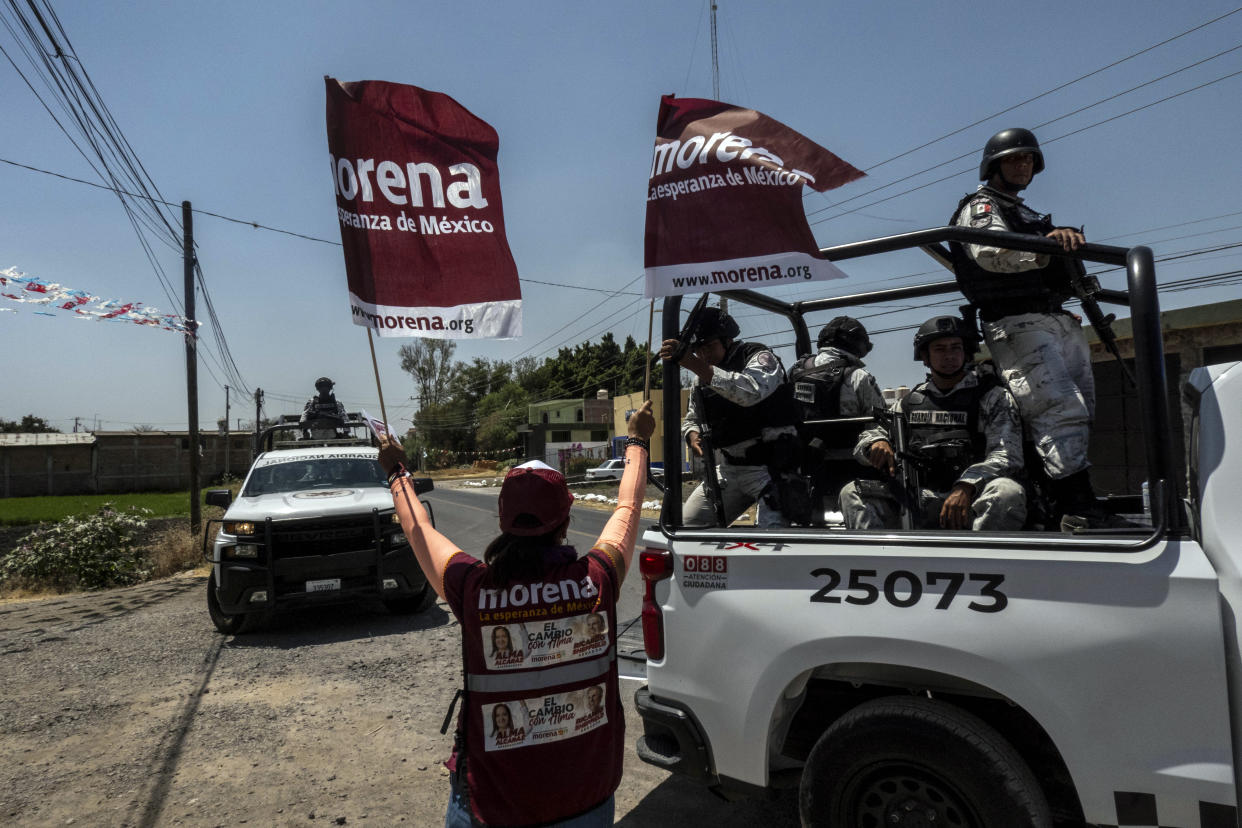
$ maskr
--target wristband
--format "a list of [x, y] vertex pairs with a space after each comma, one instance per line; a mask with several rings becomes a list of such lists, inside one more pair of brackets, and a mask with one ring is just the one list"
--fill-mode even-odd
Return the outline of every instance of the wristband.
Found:
[[625, 440], [625, 447], [627, 448], [632, 445], [640, 447], [649, 454], [650, 452], [650, 446], [649, 441], [641, 438], [630, 436]]
[[400, 463], [387, 478], [387, 483], [390, 488], [398, 478], [406, 477], [410, 477], [409, 471]]

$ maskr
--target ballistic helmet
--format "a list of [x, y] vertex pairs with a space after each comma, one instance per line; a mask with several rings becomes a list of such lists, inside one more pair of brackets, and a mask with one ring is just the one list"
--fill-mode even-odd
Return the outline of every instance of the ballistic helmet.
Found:
[[693, 334], [692, 346], [697, 347], [712, 339], [731, 340], [736, 339], [740, 332], [737, 322], [728, 314], [723, 312], [717, 307], [704, 307], [697, 320]]
[[315, 382], [316, 389], [322, 390], [325, 385], [330, 389], [334, 386], [334, 382], [329, 377], [320, 377]]
[[873, 347], [865, 328], [858, 320], [848, 316], [838, 316], [829, 321], [820, 331], [817, 340], [817, 346], [821, 349], [829, 345], [838, 347], [860, 358], [866, 356]]
[[956, 337], [961, 339], [968, 359], [978, 353], [978, 336], [965, 320], [955, 316], [939, 316], [928, 320], [922, 324], [916, 333], [913, 340], [914, 362], [924, 362], [923, 353], [930, 343], [938, 339]]
[[999, 132], [990, 138], [984, 148], [978, 176], [982, 182], [991, 179], [997, 161], [1006, 156], [1018, 153], [1032, 153], [1034, 157], [1033, 174], [1039, 174], [1044, 168], [1043, 156], [1035, 136], [1031, 131], [1023, 128], [1011, 128]]

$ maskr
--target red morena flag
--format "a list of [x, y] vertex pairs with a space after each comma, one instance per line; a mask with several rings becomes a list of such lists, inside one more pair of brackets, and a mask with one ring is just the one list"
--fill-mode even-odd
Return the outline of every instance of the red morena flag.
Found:
[[509, 338], [521, 335], [521, 307], [519, 277], [505, 234], [497, 163], [498, 137], [494, 129], [446, 95], [412, 86], [378, 81], [342, 82], [326, 77], [327, 133], [353, 321], [382, 335], [461, 339]]
[[761, 113], [712, 100], [662, 97], [647, 198], [645, 238], [645, 294], [647, 298], [741, 288], [753, 288], [845, 277], [832, 263], [820, 257], [802, 205], [802, 185], [824, 192], [861, 177], [865, 174], [816, 143]]

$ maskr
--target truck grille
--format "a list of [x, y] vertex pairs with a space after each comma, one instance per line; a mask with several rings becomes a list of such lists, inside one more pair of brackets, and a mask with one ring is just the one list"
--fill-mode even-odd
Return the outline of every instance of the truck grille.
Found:
[[272, 559], [321, 555], [374, 548], [374, 523], [371, 515], [355, 515], [350, 517], [272, 523]]

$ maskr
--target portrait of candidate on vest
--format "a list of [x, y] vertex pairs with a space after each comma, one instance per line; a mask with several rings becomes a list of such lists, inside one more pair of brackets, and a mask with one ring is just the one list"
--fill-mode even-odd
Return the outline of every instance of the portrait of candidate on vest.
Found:
[[566, 542], [573, 499], [562, 473], [535, 459], [508, 471], [497, 501], [499, 533], [480, 556], [463, 550], [436, 529], [414, 491], [402, 446], [389, 437], [380, 450], [380, 461], [390, 478], [396, 513], [423, 572], [460, 623], [464, 688], [461, 693], [453, 751], [446, 763], [451, 775], [445, 826], [612, 826], [615, 791], [621, 779], [624, 747], [624, 717], [620, 702], [616, 661], [616, 601], [632, 560], [647, 478], [649, 442], [655, 423], [648, 400], [630, 418], [617, 505], [593, 547], [582, 555]]
[[[916, 332], [913, 345], [914, 358], [928, 369], [928, 378], [903, 399], [891, 416], [903, 420], [906, 446], [895, 445], [895, 429], [882, 423], [862, 434], [854, 450], [857, 461], [881, 472], [880, 480], [858, 480], [841, 489], [842, 510], [847, 529], [898, 529], [903, 509], [911, 513], [913, 528], [988, 531], [1014, 531], [1022, 529], [1027, 515], [1025, 489], [1015, 478], [1023, 472], [1022, 431], [1014, 399], [992, 370], [972, 363], [978, 348], [976, 336], [963, 319], [943, 315], [926, 321]], [[900, 463], [904, 474], [918, 480], [917, 492], [896, 483]]]

